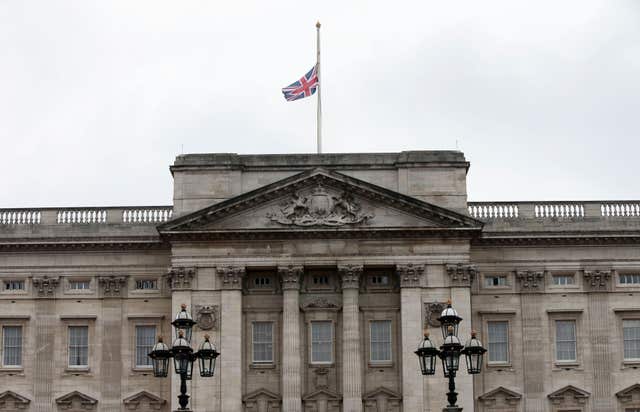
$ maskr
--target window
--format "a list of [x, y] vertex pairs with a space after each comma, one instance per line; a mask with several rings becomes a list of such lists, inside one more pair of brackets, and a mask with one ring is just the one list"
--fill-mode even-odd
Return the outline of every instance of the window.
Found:
[[553, 284], [559, 286], [574, 285], [575, 283], [575, 279], [573, 275], [554, 275], [552, 276]]
[[370, 358], [371, 362], [388, 362], [392, 361], [391, 322], [390, 320], [376, 320], [370, 322]]
[[640, 319], [635, 319], [633, 320], [623, 320], [623, 333], [624, 355], [624, 360], [640, 360]]
[[89, 290], [90, 288], [90, 281], [88, 280], [70, 280], [69, 283], [69, 289], [74, 290]]
[[4, 282], [4, 289], [8, 291], [24, 291], [25, 289], [25, 281], [23, 280], [10, 280]]
[[254, 278], [254, 285], [252, 285], [256, 288], [271, 288], [271, 277], [259, 276]]
[[507, 286], [506, 276], [486, 276], [485, 279], [485, 287]]
[[68, 326], [68, 340], [69, 367], [88, 367], [88, 326]]
[[323, 285], [327, 285], [329, 284], [329, 280], [328, 276], [324, 275], [320, 276], [313, 276], [312, 279], [313, 285], [319, 285], [317, 286]]
[[136, 280], [136, 289], [139, 290], [153, 290], [157, 289], [157, 280], [155, 279], [140, 279]]
[[333, 347], [333, 340], [332, 321], [311, 321], [311, 340], [312, 344], [311, 353], [311, 363], [332, 363]]
[[631, 284], [640, 285], [640, 274], [620, 274], [619, 276], [619, 280], [620, 284], [625, 284], [629, 285]]
[[577, 360], [576, 351], [576, 322], [573, 320], [556, 320], [556, 360], [560, 362], [568, 362]]
[[487, 323], [488, 343], [488, 363], [509, 363], [509, 349], [508, 326], [508, 321], [490, 321]]
[[252, 327], [253, 328], [252, 333], [253, 339], [252, 343], [253, 363], [273, 363], [273, 322], [253, 322]]
[[135, 326], [135, 337], [136, 341], [135, 354], [135, 363], [136, 367], [151, 367], [152, 365], [151, 359], [148, 357], [148, 353], [151, 352], [155, 343], [156, 331], [156, 327], [151, 325], [140, 326]]
[[22, 326], [4, 326], [2, 329], [3, 347], [3, 366], [16, 367], [20, 367], [22, 364]]
[[376, 286], [388, 286], [389, 284], [389, 277], [385, 275], [373, 275], [370, 277], [370, 281], [371, 285]]

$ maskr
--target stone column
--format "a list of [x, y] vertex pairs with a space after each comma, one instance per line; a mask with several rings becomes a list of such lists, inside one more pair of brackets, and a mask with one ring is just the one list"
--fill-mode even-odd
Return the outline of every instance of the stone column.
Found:
[[362, 370], [359, 311], [359, 283], [363, 269], [363, 265], [342, 265], [337, 267], [342, 279], [343, 309], [343, 317], [342, 322], [343, 330], [342, 339], [343, 361], [342, 367], [343, 401], [343, 412], [359, 412], [363, 411], [362, 392]]
[[301, 278], [303, 271], [303, 266], [291, 266], [287, 267], [279, 267], [278, 271], [281, 277], [283, 293], [282, 358], [282, 393], [283, 411], [302, 412], [302, 392], [301, 383], [302, 377], [301, 358], [299, 291]]
[[36, 344], [34, 354], [34, 370], [39, 372], [33, 374], [33, 410], [39, 412], [48, 412], [53, 405], [55, 380], [59, 373], [56, 367], [56, 354], [62, 351], [56, 352], [54, 345], [55, 337], [59, 320], [55, 310], [55, 290], [59, 282], [57, 278], [53, 281], [46, 284], [43, 279], [33, 278], [33, 285], [37, 296], [43, 298], [34, 300], [34, 318], [35, 340]]
[[[476, 268], [472, 265], [459, 263], [461, 264], [447, 265], [446, 269], [449, 280], [450, 290], [450, 295], [453, 307], [458, 313], [463, 320], [459, 325], [458, 336], [463, 346], [470, 339], [472, 326], [471, 299], [470, 287], [476, 273]], [[465, 411], [474, 411], [474, 399], [473, 376], [467, 373], [465, 360], [460, 359], [460, 368], [456, 378], [456, 390], [458, 393], [458, 400], [457, 404]]]
[[221, 354], [220, 359], [221, 401], [221, 411], [228, 412], [242, 412], [242, 353], [243, 349], [242, 334], [242, 283], [245, 273], [245, 267], [234, 266], [217, 268], [221, 279], [221, 295], [220, 350]]
[[424, 270], [424, 265], [405, 264], [407, 265], [397, 265], [396, 270], [400, 280], [401, 292], [401, 310], [402, 378], [403, 411], [422, 412], [424, 408], [423, 380], [418, 361], [414, 352], [421, 339], [423, 327], [422, 322], [422, 298], [421, 281]]

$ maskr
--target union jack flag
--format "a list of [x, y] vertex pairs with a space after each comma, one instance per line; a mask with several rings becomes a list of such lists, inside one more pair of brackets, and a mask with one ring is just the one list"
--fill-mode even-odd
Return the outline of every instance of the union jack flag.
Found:
[[317, 71], [317, 65], [297, 81], [282, 89], [284, 96], [287, 101], [292, 101], [313, 95], [319, 86]]

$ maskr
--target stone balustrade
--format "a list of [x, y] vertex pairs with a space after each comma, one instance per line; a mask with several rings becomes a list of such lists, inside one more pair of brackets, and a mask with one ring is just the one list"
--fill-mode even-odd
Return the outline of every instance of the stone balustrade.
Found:
[[482, 220], [535, 219], [563, 219], [578, 220], [588, 218], [640, 218], [640, 201], [550, 201], [548, 202], [468, 202], [468, 210], [471, 217]]
[[4, 226], [13, 225], [63, 225], [74, 224], [85, 225], [108, 224], [157, 224], [165, 222], [171, 219], [173, 211], [171, 206], [150, 206], [146, 207], [97, 207], [75, 208], [47, 208], [17, 209], [0, 209], [0, 225]]

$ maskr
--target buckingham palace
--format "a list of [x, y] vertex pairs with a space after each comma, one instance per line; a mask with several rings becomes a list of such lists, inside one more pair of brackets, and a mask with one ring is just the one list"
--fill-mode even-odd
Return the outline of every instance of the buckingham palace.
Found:
[[439, 364], [435, 375], [423, 376], [416, 352], [426, 330], [436, 347], [443, 343], [439, 317], [449, 301], [461, 319], [458, 335], [464, 343], [474, 329], [486, 352], [481, 373], [469, 375], [462, 362], [456, 380], [459, 406], [465, 411], [518, 412], [639, 412], [640, 402], [640, 200], [477, 202], [467, 199], [467, 173], [471, 165], [460, 151], [408, 151], [396, 153], [367, 153], [244, 155], [229, 153], [179, 155], [170, 169], [174, 184], [173, 205], [0, 209], [0, 411], [172, 411], [180, 408], [181, 377], [170, 371], [165, 379], [155, 377], [150, 353], [161, 335], [167, 347], [180, 338], [171, 324], [182, 313], [194, 320], [188, 341], [195, 350], [210, 342], [219, 353], [212, 378], [201, 377], [196, 368], [186, 384], [190, 410], [198, 412], [389, 412], [441, 411], [446, 405], [448, 387]]

